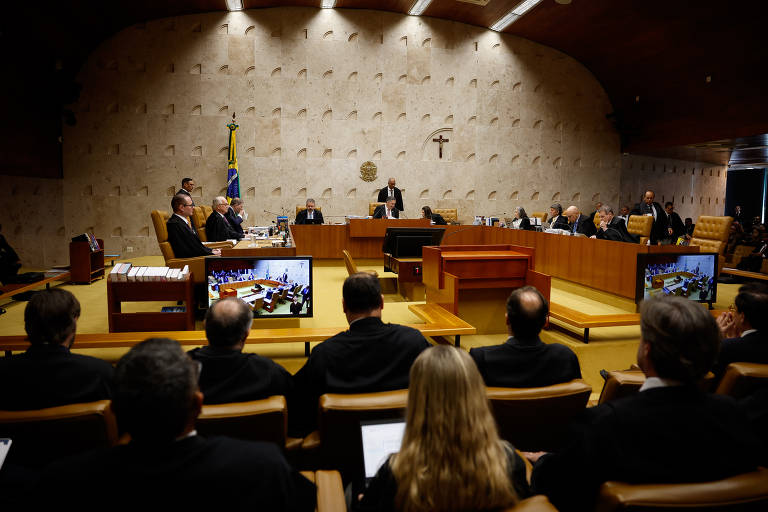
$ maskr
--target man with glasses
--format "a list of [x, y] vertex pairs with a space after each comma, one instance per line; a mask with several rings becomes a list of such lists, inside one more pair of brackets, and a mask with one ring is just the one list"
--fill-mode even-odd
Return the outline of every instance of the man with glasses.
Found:
[[185, 258], [199, 256], [216, 255], [220, 255], [220, 249], [211, 249], [202, 244], [194, 228], [188, 221], [193, 211], [194, 204], [188, 195], [178, 194], [173, 197], [171, 202], [171, 206], [173, 213], [167, 222], [168, 240], [174, 252], [175, 257], [180, 258]]

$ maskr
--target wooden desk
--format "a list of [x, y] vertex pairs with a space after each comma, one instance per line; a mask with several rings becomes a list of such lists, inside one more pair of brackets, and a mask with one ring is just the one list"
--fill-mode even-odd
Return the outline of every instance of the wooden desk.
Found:
[[[166, 330], [195, 330], [192, 274], [181, 280], [153, 281], [126, 281], [118, 280], [110, 276], [107, 281], [108, 319], [110, 332]], [[176, 313], [150, 312], [125, 313], [121, 312], [121, 302], [133, 302], [156, 301], [185, 301], [186, 312]]]
[[350, 229], [349, 231], [350, 237], [377, 238], [384, 238], [387, 227], [431, 227], [431, 222], [426, 219], [350, 219], [349, 224]]
[[422, 283], [422, 258], [396, 258], [388, 253], [384, 253], [384, 270], [393, 272], [398, 275], [397, 281], [398, 293], [409, 301], [419, 301], [424, 300], [425, 293], [425, 289]]
[[295, 247], [272, 247], [270, 238], [265, 240], [240, 240], [233, 248], [221, 248], [221, 257], [251, 257], [288, 256], [295, 256], [297, 253]]

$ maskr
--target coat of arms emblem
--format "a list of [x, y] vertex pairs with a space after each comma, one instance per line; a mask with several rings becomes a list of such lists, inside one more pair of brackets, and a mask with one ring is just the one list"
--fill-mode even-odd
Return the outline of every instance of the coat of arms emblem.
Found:
[[377, 174], [377, 166], [371, 161], [366, 161], [361, 165], [360, 170], [361, 171], [360, 175], [361, 179], [367, 182], [375, 181]]

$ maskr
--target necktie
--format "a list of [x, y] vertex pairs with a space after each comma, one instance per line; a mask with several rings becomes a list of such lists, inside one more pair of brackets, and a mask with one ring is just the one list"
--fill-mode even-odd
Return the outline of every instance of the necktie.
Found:
[[577, 231], [578, 221], [578, 217], [574, 223], [573, 229], [573, 233], [576, 233]]

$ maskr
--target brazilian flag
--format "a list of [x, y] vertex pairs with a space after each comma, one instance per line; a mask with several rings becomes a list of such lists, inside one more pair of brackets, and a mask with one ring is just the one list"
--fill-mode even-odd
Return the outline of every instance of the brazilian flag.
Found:
[[239, 125], [235, 124], [234, 115], [231, 123], [226, 126], [230, 129], [229, 138], [228, 164], [227, 181], [227, 187], [226, 198], [229, 203], [232, 199], [236, 197], [240, 197], [240, 186], [237, 160], [236, 153], [236, 131]]

